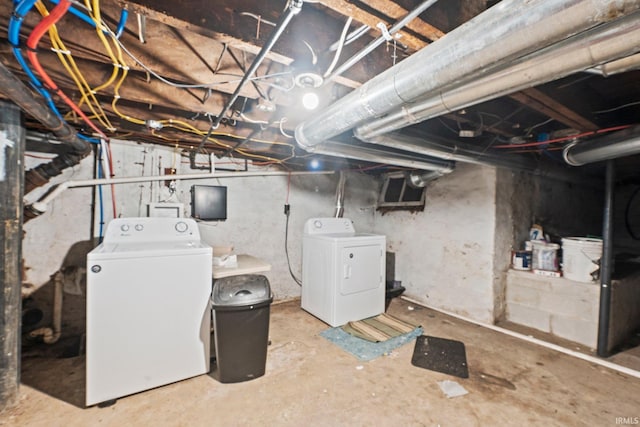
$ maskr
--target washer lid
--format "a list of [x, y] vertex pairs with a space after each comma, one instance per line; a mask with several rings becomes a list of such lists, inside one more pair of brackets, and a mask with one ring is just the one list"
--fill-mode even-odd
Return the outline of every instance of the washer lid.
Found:
[[206, 244], [199, 241], [159, 241], [155, 242], [107, 243], [103, 243], [97, 247], [88, 254], [89, 258], [111, 259], [127, 257], [146, 257], [161, 256], [186, 255], [207, 254], [212, 257], [212, 248]]

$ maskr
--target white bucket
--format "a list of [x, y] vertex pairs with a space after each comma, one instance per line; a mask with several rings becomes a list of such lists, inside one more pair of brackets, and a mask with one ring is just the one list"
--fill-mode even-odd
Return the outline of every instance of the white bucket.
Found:
[[558, 244], [550, 243], [543, 241], [532, 241], [532, 266], [533, 270], [558, 271], [557, 251], [560, 247]]
[[595, 281], [593, 273], [599, 271], [599, 261], [602, 255], [602, 239], [575, 237], [568, 237], [562, 238], [563, 262], [562, 268], [564, 277], [570, 280], [588, 283]]

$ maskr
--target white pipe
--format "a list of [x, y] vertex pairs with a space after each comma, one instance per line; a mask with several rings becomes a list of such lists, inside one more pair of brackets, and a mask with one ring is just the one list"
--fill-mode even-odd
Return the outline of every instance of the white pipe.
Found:
[[421, 170], [436, 171], [442, 174], [451, 173], [455, 167], [455, 162], [443, 160], [436, 158], [419, 158], [415, 154], [390, 152], [389, 150], [382, 150], [375, 147], [370, 147], [358, 146], [330, 141], [321, 144], [306, 148], [304, 149], [311, 153], [373, 162]]
[[52, 326], [39, 328], [29, 333], [31, 337], [43, 336], [43, 341], [47, 344], [53, 344], [57, 342], [61, 335], [62, 316], [63, 294], [63, 282], [64, 276], [62, 272], [58, 271], [54, 276], [54, 293], [52, 321]]
[[197, 179], [220, 178], [250, 177], [267, 176], [307, 175], [328, 174], [333, 174], [333, 171], [305, 171], [295, 172], [273, 171], [261, 172], [257, 171], [231, 172], [227, 172], [221, 173], [216, 171], [208, 173], [174, 175], [170, 174], [166, 175], [131, 177], [93, 179], [88, 180], [66, 181], [58, 185], [42, 199], [30, 205], [31, 209], [43, 214], [47, 209], [47, 205], [53, 200], [69, 188], [84, 187], [99, 185], [120, 184], [169, 180], [188, 180]]
[[529, 336], [513, 331], [494, 325], [481, 322], [444, 310], [428, 306], [421, 302], [405, 296], [401, 296], [402, 299], [412, 303], [473, 324], [507, 335], [562, 353], [592, 363], [620, 372], [633, 377], [640, 378], [640, 371], [629, 368], [579, 352]]

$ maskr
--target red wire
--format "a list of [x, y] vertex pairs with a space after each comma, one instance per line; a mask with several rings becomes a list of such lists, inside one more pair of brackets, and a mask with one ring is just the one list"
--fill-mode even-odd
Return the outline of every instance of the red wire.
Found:
[[625, 129], [630, 127], [632, 125], [624, 125], [613, 127], [586, 132], [579, 134], [544, 141], [534, 142], [523, 144], [512, 144], [496, 145], [491, 148], [507, 148], [511, 149], [544, 145], [552, 143], [559, 142], [592, 135]]
[[[107, 148], [108, 155], [107, 156], [109, 164], [110, 174], [112, 175], [108, 178], [111, 178], [115, 176], [113, 172], [113, 168], [112, 153], [111, 149], [110, 144], [111, 143], [107, 142], [105, 144]], [[114, 184], [110, 184], [112, 203], [113, 213], [113, 217], [115, 218], [119, 217], [117, 215], [116, 203], [115, 188]]]
[[103, 138], [108, 140], [107, 136], [96, 126], [90, 120], [81, 109], [58, 88], [49, 76], [44, 70], [39, 62], [36, 53], [37, 45], [44, 34], [63, 17], [71, 5], [70, 0], [62, 0], [51, 12], [48, 16], [41, 20], [39, 24], [34, 29], [27, 39], [27, 55], [32, 65], [41, 77], [47, 86], [53, 91], [57, 93], [64, 102], [68, 105], [94, 130]]

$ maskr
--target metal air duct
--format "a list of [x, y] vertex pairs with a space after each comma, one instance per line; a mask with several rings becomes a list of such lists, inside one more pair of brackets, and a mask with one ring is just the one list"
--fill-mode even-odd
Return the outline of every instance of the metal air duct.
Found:
[[572, 166], [582, 166], [586, 164], [628, 156], [640, 153], [640, 126], [636, 126], [602, 137], [580, 143], [574, 143], [567, 146], [562, 153], [566, 163]]
[[423, 158], [407, 153], [396, 153], [371, 147], [357, 146], [329, 141], [307, 149], [310, 153], [360, 160], [404, 167], [414, 169], [433, 171], [437, 172], [443, 175], [452, 172], [455, 167], [455, 163], [451, 161], [447, 161], [435, 158]]
[[637, 52], [640, 48], [637, 42], [640, 38], [640, 11], [618, 20], [605, 24], [556, 44], [519, 60], [479, 79], [451, 90], [441, 91], [418, 102], [404, 107], [380, 119], [365, 124], [357, 128], [355, 132], [356, 137], [365, 140], [371, 137], [389, 132], [453, 111], [493, 99], [566, 76], [570, 74], [588, 69], [596, 65], [618, 59]]
[[614, 61], [610, 62], [586, 71], [596, 73], [606, 77], [628, 71], [634, 70], [640, 68], [640, 54], [636, 54]]
[[374, 78], [327, 108], [312, 119], [302, 123], [296, 129], [296, 138], [301, 147], [310, 147], [372, 119], [383, 115], [430, 93], [468, 82], [481, 76], [516, 59], [565, 39], [580, 32], [636, 11], [640, 8], [640, 0], [618, 0], [614, 2], [599, 0], [532, 0], [525, 2], [518, 0], [504, 0], [425, 48]]
[[482, 147], [469, 144], [459, 143], [451, 143], [437, 140], [397, 133], [388, 134], [365, 139], [368, 143], [374, 144], [433, 157], [445, 160], [500, 167], [529, 171], [533, 171], [537, 169], [537, 164], [515, 155], [511, 158], [489, 152], [485, 152]]

